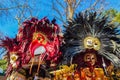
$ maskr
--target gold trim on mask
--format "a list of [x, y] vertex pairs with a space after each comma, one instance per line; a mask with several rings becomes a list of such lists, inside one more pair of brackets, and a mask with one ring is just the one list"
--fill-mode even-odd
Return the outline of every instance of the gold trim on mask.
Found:
[[98, 38], [89, 36], [90, 37], [86, 37], [84, 40], [84, 47], [89, 49], [93, 49], [92, 48], [96, 50], [99, 50], [101, 45], [100, 40]]
[[46, 35], [40, 32], [35, 32], [33, 35], [33, 40], [39, 40], [37, 41], [43, 44], [46, 44], [47, 43], [47, 39]]

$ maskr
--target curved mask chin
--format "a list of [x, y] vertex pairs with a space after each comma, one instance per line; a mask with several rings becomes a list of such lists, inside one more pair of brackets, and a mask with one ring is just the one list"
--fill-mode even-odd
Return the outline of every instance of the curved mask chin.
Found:
[[34, 55], [39, 55], [46, 52], [46, 50], [44, 46], [40, 46], [34, 50]]

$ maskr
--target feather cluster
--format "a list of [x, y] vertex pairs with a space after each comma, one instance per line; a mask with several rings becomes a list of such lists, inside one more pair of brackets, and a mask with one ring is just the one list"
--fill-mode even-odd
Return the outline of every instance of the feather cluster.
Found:
[[120, 67], [120, 45], [119, 47], [120, 41], [119, 32], [118, 27], [114, 27], [114, 25], [109, 23], [111, 22], [110, 21], [108, 17], [106, 16], [101, 15], [103, 14], [98, 14], [95, 12], [86, 12], [88, 11], [81, 13], [77, 14], [75, 18], [72, 20], [68, 21], [68, 25], [64, 27], [66, 27], [66, 28], [64, 36], [65, 44], [63, 47], [64, 53], [65, 51], [64, 59], [65, 59], [64, 63], [70, 63], [70, 62], [75, 55], [85, 51], [87, 49], [84, 46], [84, 42], [83, 42], [85, 38], [89, 36], [94, 37], [99, 39], [100, 43], [101, 43], [100, 48], [97, 52], [98, 52], [98, 54], [111, 61], [116, 67]]

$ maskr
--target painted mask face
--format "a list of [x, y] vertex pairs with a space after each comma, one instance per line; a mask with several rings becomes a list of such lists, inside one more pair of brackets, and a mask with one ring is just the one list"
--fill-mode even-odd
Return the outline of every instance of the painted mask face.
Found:
[[47, 41], [47, 37], [43, 34], [39, 32], [40, 33], [34, 33], [33, 36], [33, 40], [30, 45], [30, 51], [32, 56], [37, 55], [39, 55], [46, 52], [46, 47]]
[[101, 45], [99, 39], [94, 37], [86, 37], [84, 40], [84, 47], [89, 49], [93, 49], [92, 48], [96, 50], [99, 50]]
[[17, 66], [16, 64], [17, 58], [18, 60], [18, 56], [14, 53], [11, 53], [10, 58], [10, 63], [11, 63], [13, 68]]
[[86, 54], [85, 58], [85, 62], [86, 62], [93, 66], [93, 64], [94, 66], [96, 62], [96, 58], [95, 54], [89, 53], [90, 54]]
[[47, 40], [46, 36], [43, 34], [39, 32], [40, 33], [34, 33], [33, 36], [33, 41], [36, 40], [40, 43], [42, 44], [46, 44]]

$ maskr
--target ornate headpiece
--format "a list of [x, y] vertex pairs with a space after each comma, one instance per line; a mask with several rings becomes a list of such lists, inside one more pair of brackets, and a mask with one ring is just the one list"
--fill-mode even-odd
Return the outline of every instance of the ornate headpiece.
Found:
[[63, 47], [65, 50], [65, 56], [64, 54], [65, 60], [67, 56], [68, 60], [65, 61], [71, 61], [68, 59], [72, 59], [75, 54], [79, 53], [84, 52], [85, 49], [93, 49], [97, 51], [99, 55], [100, 55], [106, 58], [112, 62], [116, 67], [120, 67], [120, 45], [119, 47], [120, 40], [119, 35], [119, 31], [117, 27], [114, 27], [114, 25], [109, 23], [108, 17], [104, 16], [101, 15], [103, 14], [98, 15], [95, 11], [95, 13], [91, 12], [86, 12], [84, 13], [79, 13], [74, 19], [69, 21], [64, 35], [65, 43], [66, 43]]
[[1, 39], [1, 42], [0, 47], [6, 48], [5, 49], [7, 52], [8, 63], [9, 63], [6, 73], [6, 75], [10, 74], [13, 68], [18, 68], [20, 65], [19, 60], [21, 52], [20, 54], [19, 50], [20, 46], [19, 43], [16, 38], [12, 39], [7, 37], [5, 39]]
[[40, 20], [39, 20], [35, 18], [30, 19], [32, 20], [27, 20], [24, 22], [23, 22], [18, 31], [17, 37], [13, 39], [6, 37], [6, 38], [1, 40], [0, 45], [0, 47], [4, 47], [6, 50], [8, 54], [7, 53], [9, 60], [10, 58], [9, 64], [10, 62], [9, 67], [7, 71], [7, 75], [8, 73], [9, 75], [13, 68], [18, 68], [18, 66], [20, 66], [19, 68], [23, 67], [23, 64], [29, 64], [30, 59], [32, 59], [32, 62], [31, 69], [34, 61], [35, 55], [39, 55], [38, 72], [39, 70], [39, 68], [42, 61], [48, 61], [57, 62], [58, 58], [60, 57], [61, 53], [59, 49], [59, 48], [61, 44], [61, 36], [59, 36], [60, 30], [60, 29], [56, 23], [55, 22], [55, 18], [51, 23], [46, 17], [44, 18]]
[[61, 37], [59, 36], [60, 30], [60, 29], [56, 23], [55, 22], [55, 18], [51, 23], [46, 17], [44, 18], [40, 20], [39, 20], [35, 18], [30, 19], [32, 20], [28, 20], [24, 22], [23, 23], [21, 26], [19, 30], [18, 35], [17, 37], [19, 41], [23, 41], [22, 45], [23, 44], [24, 45], [23, 49], [21, 49], [22, 52], [26, 52], [28, 49], [28, 51], [31, 55], [32, 59], [32, 66], [34, 61], [34, 56], [36, 55], [40, 55], [39, 65], [40, 65], [40, 62], [46, 59], [47, 60], [53, 60], [51, 61], [56, 62], [58, 58], [61, 54], [59, 51], [59, 48], [61, 43], [61, 39], [60, 39]]

